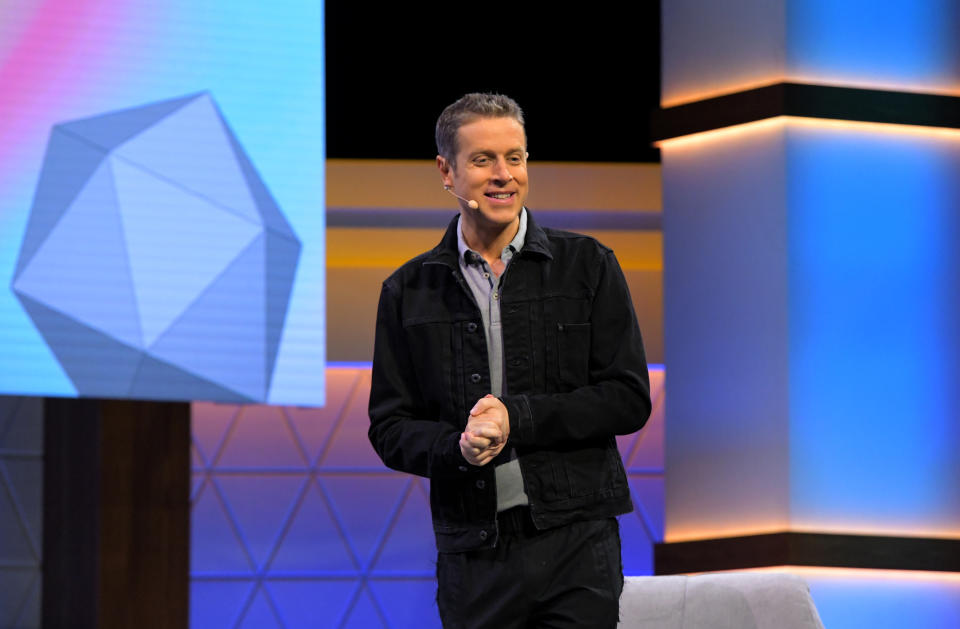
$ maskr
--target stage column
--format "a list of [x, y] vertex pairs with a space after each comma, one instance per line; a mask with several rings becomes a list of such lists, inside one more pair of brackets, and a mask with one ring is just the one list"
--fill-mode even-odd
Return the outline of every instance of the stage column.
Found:
[[[944, 628], [959, 620], [960, 580], [944, 573], [960, 572], [960, 254], [960, 46], [954, 32], [960, 13], [957, 2], [763, 1], [724, 3], [664, 0], [662, 108], [654, 118], [663, 156], [665, 361], [670, 380], [666, 405], [666, 536], [657, 550], [656, 572], [667, 573], [782, 566], [863, 568], [871, 579], [898, 569], [928, 575], [913, 602], [870, 601], [876, 618], [911, 617], [909, 624]], [[835, 594], [856, 589], [820, 572], [810, 578], [830, 614], [852, 603]]]

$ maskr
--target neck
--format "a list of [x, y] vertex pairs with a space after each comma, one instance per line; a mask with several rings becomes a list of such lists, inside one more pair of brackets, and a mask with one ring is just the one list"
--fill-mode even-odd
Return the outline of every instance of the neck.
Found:
[[461, 211], [461, 220], [460, 224], [464, 239], [468, 247], [482, 256], [492, 266], [495, 261], [499, 261], [501, 253], [506, 246], [515, 238], [518, 232], [520, 223], [519, 214], [513, 221], [506, 225], [483, 223], [475, 220], [473, 215]]

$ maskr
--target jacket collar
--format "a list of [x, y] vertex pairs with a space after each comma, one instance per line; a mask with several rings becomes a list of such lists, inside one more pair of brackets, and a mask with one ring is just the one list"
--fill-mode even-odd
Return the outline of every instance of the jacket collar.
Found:
[[[438, 245], [428, 252], [423, 264], [442, 263], [453, 269], [458, 268], [458, 238], [457, 233], [459, 214], [456, 214], [451, 220], [442, 239]], [[524, 245], [517, 256], [536, 255], [551, 259], [553, 258], [545, 232], [536, 222], [531, 211], [525, 208], [527, 213], [527, 231]]]

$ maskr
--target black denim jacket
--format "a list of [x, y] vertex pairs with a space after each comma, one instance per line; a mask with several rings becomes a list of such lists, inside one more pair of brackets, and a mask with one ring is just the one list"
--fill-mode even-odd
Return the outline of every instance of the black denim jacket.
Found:
[[[506, 394], [500, 397], [509, 412], [510, 442], [517, 452], [534, 522], [540, 528], [628, 513], [633, 507], [615, 436], [640, 430], [650, 414], [649, 381], [641, 335], [623, 274], [611, 250], [589, 237], [537, 226], [530, 212], [525, 244], [509, 264], [502, 283], [501, 304]], [[457, 552], [493, 546], [497, 538], [494, 465], [472, 466], [463, 459], [458, 443], [471, 407], [491, 389], [482, 317], [459, 269], [455, 216], [438, 246], [403, 265], [383, 283], [378, 312], [369, 409], [371, 443], [387, 467], [431, 478], [431, 506], [438, 551]]]

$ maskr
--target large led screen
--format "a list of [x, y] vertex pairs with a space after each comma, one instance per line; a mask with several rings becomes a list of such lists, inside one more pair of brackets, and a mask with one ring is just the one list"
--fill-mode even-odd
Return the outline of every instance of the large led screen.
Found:
[[0, 4], [0, 394], [221, 401], [310, 405], [323, 404], [325, 355], [323, 2], [231, 0], [38, 0]]

